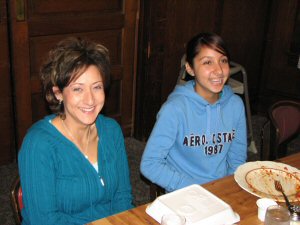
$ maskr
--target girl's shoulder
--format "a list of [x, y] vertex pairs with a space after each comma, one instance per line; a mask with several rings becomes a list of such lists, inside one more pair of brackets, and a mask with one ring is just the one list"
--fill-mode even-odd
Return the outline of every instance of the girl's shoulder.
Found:
[[242, 99], [239, 95], [235, 94], [233, 94], [229, 100], [230, 104], [235, 106], [238, 107], [243, 107], [244, 105], [244, 103]]

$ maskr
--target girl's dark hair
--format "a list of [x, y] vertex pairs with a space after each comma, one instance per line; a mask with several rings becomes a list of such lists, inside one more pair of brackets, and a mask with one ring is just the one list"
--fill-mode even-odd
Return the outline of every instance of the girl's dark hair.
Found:
[[64, 109], [63, 104], [60, 103], [53, 92], [53, 87], [57, 86], [61, 92], [67, 86], [74, 80], [81, 76], [89, 66], [93, 65], [97, 67], [102, 77], [105, 88], [108, 87], [110, 79], [110, 63], [108, 50], [103, 45], [90, 41], [74, 37], [69, 37], [60, 42], [50, 51], [47, 59], [41, 68], [41, 72], [40, 74], [43, 87], [43, 91], [46, 99], [52, 112], [56, 113], [60, 115], [64, 115]]
[[202, 47], [205, 46], [215, 50], [220, 53], [226, 56], [227, 56], [228, 60], [230, 60], [230, 56], [226, 46], [222, 38], [216, 34], [212, 33], [199, 33], [190, 40], [187, 45], [186, 50], [186, 60], [193, 69], [194, 64], [193, 61], [196, 55], [200, 52]]

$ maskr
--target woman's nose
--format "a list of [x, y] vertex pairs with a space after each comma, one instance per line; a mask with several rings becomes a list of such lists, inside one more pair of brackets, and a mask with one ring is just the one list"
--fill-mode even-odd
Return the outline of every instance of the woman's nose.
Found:
[[84, 95], [84, 103], [89, 104], [87, 105], [92, 105], [94, 102], [94, 96], [91, 90], [87, 90]]

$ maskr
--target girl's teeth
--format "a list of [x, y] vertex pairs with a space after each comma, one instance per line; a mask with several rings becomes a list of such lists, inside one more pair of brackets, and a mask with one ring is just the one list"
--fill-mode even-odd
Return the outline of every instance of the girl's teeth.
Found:
[[213, 83], [221, 83], [221, 80], [212, 80]]

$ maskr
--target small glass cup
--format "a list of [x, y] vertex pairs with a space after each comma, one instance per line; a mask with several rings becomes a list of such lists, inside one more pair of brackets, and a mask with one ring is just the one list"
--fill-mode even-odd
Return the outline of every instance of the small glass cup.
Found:
[[161, 221], [161, 225], [185, 225], [186, 223], [186, 218], [184, 216], [176, 214], [165, 214], [167, 215], [163, 215]]
[[267, 208], [272, 205], [277, 205], [277, 204], [274, 200], [267, 198], [262, 198], [258, 199], [256, 203], [257, 203], [258, 209], [258, 218], [262, 221], [264, 221]]
[[264, 224], [267, 225], [290, 225], [290, 214], [289, 210], [285, 207], [278, 205], [274, 205], [268, 207], [266, 212]]

